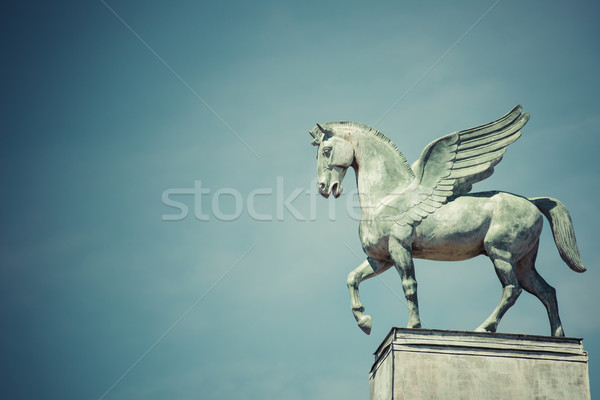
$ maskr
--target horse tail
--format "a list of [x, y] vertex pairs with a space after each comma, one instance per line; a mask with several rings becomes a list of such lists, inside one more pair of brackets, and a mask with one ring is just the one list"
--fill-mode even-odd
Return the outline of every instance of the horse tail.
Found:
[[579, 273], [587, 271], [581, 259], [577, 245], [572, 221], [569, 213], [566, 207], [559, 201], [555, 199], [547, 197], [529, 198], [530, 200], [544, 215], [548, 220], [550, 224], [555, 242], [561, 257], [572, 270]]

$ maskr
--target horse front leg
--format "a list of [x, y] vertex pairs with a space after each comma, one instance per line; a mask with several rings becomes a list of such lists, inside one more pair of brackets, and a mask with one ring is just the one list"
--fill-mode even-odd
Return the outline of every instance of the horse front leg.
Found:
[[351, 309], [354, 316], [359, 326], [366, 334], [370, 334], [372, 325], [371, 316], [363, 314], [364, 308], [360, 301], [359, 288], [359, 284], [363, 281], [379, 274], [390, 268], [392, 265], [382, 266], [372, 260], [366, 260], [358, 267], [348, 274], [347, 285], [350, 293]]
[[419, 312], [417, 293], [417, 284], [412, 256], [412, 250], [410, 246], [394, 239], [390, 239], [389, 248], [390, 255], [401, 278], [403, 289], [408, 307], [409, 319], [407, 328], [420, 328], [421, 324]]

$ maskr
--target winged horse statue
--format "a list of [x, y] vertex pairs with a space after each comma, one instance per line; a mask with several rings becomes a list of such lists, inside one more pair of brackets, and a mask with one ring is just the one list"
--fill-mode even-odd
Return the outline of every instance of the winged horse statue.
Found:
[[396, 145], [380, 132], [366, 125], [348, 121], [317, 124], [310, 132], [313, 145], [317, 146], [318, 191], [326, 198], [331, 194], [336, 198], [342, 193], [341, 181], [350, 166], [355, 170], [362, 216], [359, 233], [366, 260], [348, 275], [347, 283], [350, 295], [352, 313], [361, 329], [369, 335], [372, 325], [371, 317], [365, 314], [359, 295], [359, 283], [380, 274], [394, 266], [400, 275], [409, 313], [408, 328], [421, 328], [413, 258], [446, 261], [466, 260], [483, 254], [490, 258], [503, 288], [500, 303], [476, 331], [495, 332], [503, 315], [516, 301], [523, 289], [538, 297], [547, 309], [552, 336], [565, 336], [560, 319], [555, 290], [536, 272], [535, 263], [544, 215], [550, 223], [557, 248], [563, 260], [575, 272], [585, 272], [577, 246], [570, 216], [565, 206], [557, 200], [548, 197], [528, 198], [501, 191], [470, 193], [473, 184], [490, 176], [509, 145], [521, 136], [520, 130], [530, 118], [518, 105], [503, 117], [490, 123], [444, 136], [429, 144], [411, 167]]

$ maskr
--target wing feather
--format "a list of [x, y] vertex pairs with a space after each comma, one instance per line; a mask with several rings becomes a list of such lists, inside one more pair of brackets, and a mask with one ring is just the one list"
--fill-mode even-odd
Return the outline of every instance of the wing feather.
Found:
[[459, 160], [454, 163], [453, 168], [454, 169], [468, 168], [477, 165], [487, 163], [491, 161], [494, 161], [502, 156], [506, 150], [506, 148], [502, 148], [491, 152], [471, 156], [467, 158], [463, 158]]
[[425, 211], [425, 212], [430, 214], [434, 212], [437, 208], [428, 204], [425, 202], [421, 202], [418, 206], [421, 210]]
[[517, 139], [521, 135], [518, 134], [519, 130], [509, 129], [510, 130], [501, 131], [490, 135], [486, 137], [479, 138], [463, 142], [460, 147], [459, 151], [470, 149], [478, 149], [488, 144], [492, 146], [492, 147], [501, 145], [497, 143], [497, 142], [508, 137], [513, 137], [514, 135], [513, 141]]
[[520, 137], [520, 133], [519, 135], [513, 135], [498, 141], [479, 146], [476, 148], [470, 148], [465, 146], [465, 148], [461, 149], [461, 153], [456, 157], [456, 161], [458, 161], [482, 154], [482, 152], [488, 151], [492, 152], [496, 150], [500, 150], [504, 148], [515, 141]]
[[521, 136], [520, 130], [527, 122], [530, 114], [522, 113], [522, 107], [519, 105], [498, 120], [472, 128], [446, 135], [429, 144], [424, 150], [420, 157], [413, 165], [413, 170], [415, 174], [415, 181], [411, 188], [403, 192], [399, 196], [396, 209], [401, 213], [394, 219], [398, 224], [405, 225], [419, 222], [454, 197], [467, 193], [471, 190], [472, 185], [492, 175], [494, 168], [502, 159], [507, 147]]
[[472, 138], [481, 136], [497, 130], [498, 128], [509, 125], [517, 118], [521, 115], [522, 111], [522, 105], [517, 105], [508, 113], [504, 116], [497, 120], [489, 123], [461, 131], [464, 141]]
[[461, 168], [453, 169], [450, 174], [450, 177], [454, 179], [465, 178], [476, 175], [485, 171], [491, 166], [488, 162], [483, 164], [476, 165], [465, 168]]

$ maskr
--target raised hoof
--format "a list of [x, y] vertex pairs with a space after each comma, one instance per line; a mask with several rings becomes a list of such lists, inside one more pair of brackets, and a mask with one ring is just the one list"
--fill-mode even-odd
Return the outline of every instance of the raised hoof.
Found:
[[370, 334], [372, 325], [372, 321], [370, 316], [368, 315], [362, 315], [357, 322], [362, 331], [368, 335]]

